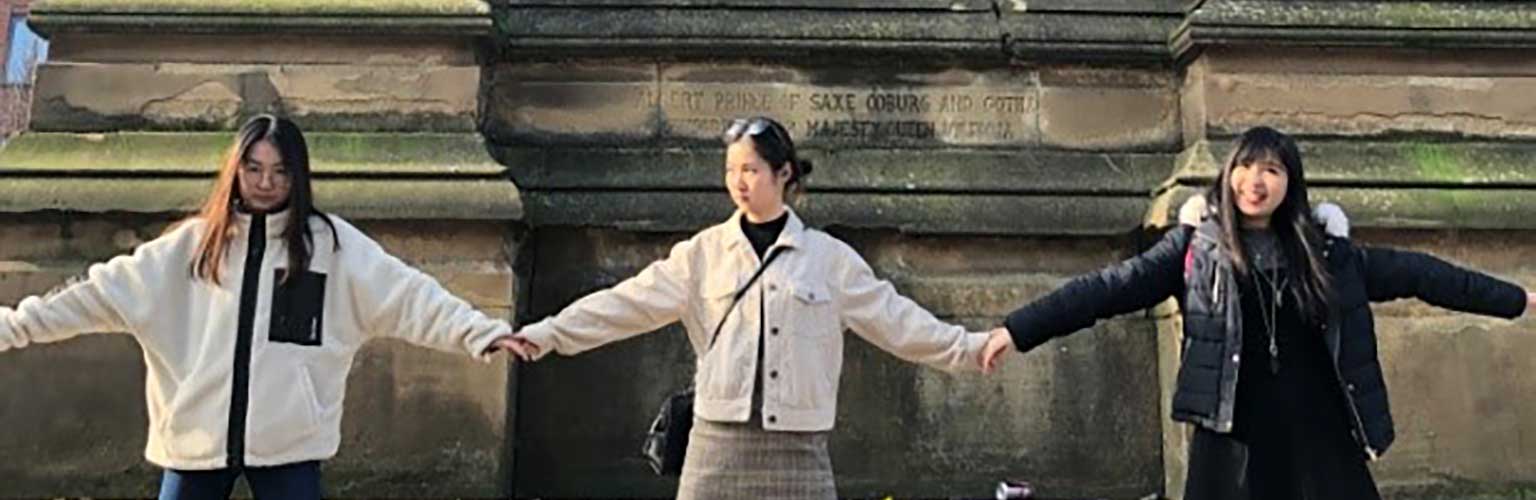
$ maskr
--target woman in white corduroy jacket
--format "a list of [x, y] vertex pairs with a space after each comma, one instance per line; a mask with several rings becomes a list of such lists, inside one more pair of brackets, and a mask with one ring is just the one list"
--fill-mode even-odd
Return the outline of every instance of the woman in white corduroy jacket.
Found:
[[[675, 245], [670, 255], [615, 286], [583, 297], [556, 315], [521, 329], [510, 347], [530, 359], [553, 351], [569, 356], [681, 321], [697, 354], [695, 415], [678, 494], [679, 499], [751, 498], [830, 499], [836, 496], [827, 445], [828, 432], [833, 428], [846, 329], [903, 359], [953, 371], [979, 368], [979, 351], [988, 336], [942, 322], [878, 277], [851, 247], [821, 231], [806, 227], [785, 201], [812, 169], [811, 163], [798, 157], [786, 128], [769, 118], [738, 119], [725, 130], [725, 185], [738, 210], [727, 220]], [[747, 283], [765, 260], [767, 264], [756, 283]], [[744, 296], [733, 305], [733, 296], [744, 289]]]
[[511, 325], [482, 314], [429, 277], [385, 252], [376, 242], [342, 219], [313, 208], [307, 146], [299, 128], [287, 119], [262, 114], [243, 125], [202, 211], [128, 254], [91, 267], [86, 276], [47, 295], [26, 298], [14, 309], [0, 307], [0, 351], [64, 340], [84, 333], [121, 332], [136, 337], [147, 365], [146, 390], [149, 426], [145, 458], [164, 469], [161, 500], [227, 498], [237, 478], [244, 476], [258, 499], [319, 499], [319, 463], [337, 453], [346, 377], [358, 348], [373, 337], [390, 336], [433, 348], [485, 358], [501, 344], [510, 345]]

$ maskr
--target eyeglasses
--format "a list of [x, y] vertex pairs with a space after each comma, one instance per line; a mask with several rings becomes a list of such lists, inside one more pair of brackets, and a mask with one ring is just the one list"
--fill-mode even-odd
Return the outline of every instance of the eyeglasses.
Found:
[[746, 136], [758, 136], [767, 131], [771, 131], [774, 137], [786, 145], [790, 143], [784, 132], [769, 119], [764, 117], [754, 117], [733, 120], [730, 125], [726, 127], [721, 137], [724, 144], [729, 145]]

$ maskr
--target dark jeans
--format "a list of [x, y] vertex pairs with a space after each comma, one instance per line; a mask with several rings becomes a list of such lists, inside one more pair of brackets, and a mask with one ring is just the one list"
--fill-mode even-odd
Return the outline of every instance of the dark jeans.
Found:
[[228, 500], [237, 478], [244, 475], [256, 500], [320, 500], [320, 462], [311, 461], [271, 467], [252, 467], [203, 471], [189, 471], [165, 470], [158, 500]]

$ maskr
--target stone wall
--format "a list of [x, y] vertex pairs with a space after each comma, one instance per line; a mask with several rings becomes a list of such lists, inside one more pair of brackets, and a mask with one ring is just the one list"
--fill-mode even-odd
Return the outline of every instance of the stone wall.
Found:
[[[57, 2], [40, 4], [33, 21], [52, 41], [52, 58], [39, 69], [31, 131], [12, 140], [0, 154], [5, 190], [0, 211], [0, 303], [13, 304], [151, 238], [202, 200], [240, 122], [257, 112], [278, 112], [294, 118], [305, 130], [310, 148], [317, 207], [351, 220], [395, 255], [429, 274], [491, 316], [513, 319], [516, 280], [512, 268], [520, 246], [511, 223], [522, 216], [517, 192], [475, 131], [479, 106], [479, 41], [489, 27], [485, 6], [476, 2], [416, 2], [360, 6], [352, 2], [304, 2], [277, 11], [257, 2], [206, 5], [202, 2]], [[511, 466], [507, 445], [514, 414], [507, 361], [481, 364], [461, 354], [434, 351], [382, 339], [359, 351], [348, 381], [341, 453], [325, 465], [327, 497], [494, 497], [506, 494]], [[30, 458], [0, 464], [0, 497], [146, 497], [158, 489], [158, 471], [141, 459], [145, 436], [142, 354], [129, 336], [101, 335], [5, 353], [0, 368], [0, 420], [19, 429], [0, 440], [0, 455]]]
[[0, 144], [10, 137], [25, 130], [29, 118], [32, 93], [30, 86], [10, 85], [0, 84]]
[[[329, 493], [337, 497], [395, 495], [495, 496], [500, 489], [503, 438], [507, 423], [504, 365], [467, 362], [463, 356], [427, 350], [388, 340], [373, 343], [358, 354], [346, 397], [342, 454], [326, 465]], [[126, 334], [88, 336], [7, 353], [0, 369], [0, 418], [16, 429], [0, 438], [0, 450], [25, 460], [6, 461], [0, 468], [5, 496], [23, 498], [78, 496], [152, 497], [158, 489], [158, 470], [142, 459], [147, 422], [143, 390], [144, 362], [138, 345]], [[35, 213], [0, 217], [0, 234], [8, 244], [0, 246], [0, 303], [13, 304], [26, 296], [45, 292], [82, 273], [89, 264], [106, 260], [158, 235], [172, 218], [156, 215]], [[359, 225], [395, 255], [439, 278], [449, 290], [470, 300], [489, 314], [511, 316], [511, 248], [499, 223], [427, 220], [366, 222]]]
[[[1072, 277], [1134, 254], [1156, 239], [1182, 200], [1209, 182], [1237, 132], [1264, 123], [1299, 135], [1314, 199], [1338, 202], [1350, 214], [1358, 241], [1422, 250], [1531, 285], [1533, 109], [1528, 98], [1536, 34], [1536, 7], [1514, 2], [1055, 0], [1016, 2], [933, 0], [523, 0], [411, 2], [240, 2], [53, 0], [35, 18], [53, 38], [53, 61], [40, 70], [33, 129], [1, 150], [0, 242], [0, 267], [0, 304], [41, 290], [152, 235], [200, 197], [231, 128], [251, 112], [284, 111], [311, 130], [320, 200], [488, 311], [531, 322], [635, 273], [684, 237], [729, 215], [716, 136], [728, 118], [767, 113], [783, 120], [818, 167], [797, 210], [811, 223], [854, 245], [882, 278], [944, 318], [979, 330]], [[900, 362], [850, 334], [832, 451], [841, 494], [850, 497], [986, 497], [1001, 477], [1031, 480], [1049, 497], [1181, 497], [1188, 429], [1167, 419], [1179, 342], [1176, 310], [1166, 305], [1111, 320], [1013, 359], [993, 378], [944, 373]], [[658, 403], [691, 376], [692, 355], [677, 326], [577, 356], [506, 368], [386, 342], [365, 349], [353, 371], [341, 454], [326, 468], [334, 497], [667, 497], [676, 483], [652, 476], [634, 453]], [[1378, 335], [1400, 439], [1372, 471], [1393, 498], [1519, 497], [1536, 479], [1531, 377], [1520, 375], [1535, 350], [1532, 323], [1471, 317], [1406, 300], [1377, 306]], [[0, 438], [0, 451], [42, 456], [50, 466], [1, 467], [0, 496], [139, 496], [153, 492], [155, 472], [137, 458], [142, 441], [141, 355], [126, 336], [103, 335], [6, 354], [0, 370], [0, 420], [28, 431]]]
[[[1531, 231], [1528, 177], [1532, 172], [1529, 124], [1536, 114], [1525, 91], [1534, 62], [1527, 49], [1533, 12], [1530, 6], [1493, 2], [1395, 4], [1391, 2], [1232, 2], [1208, 2], [1192, 15], [1188, 36], [1201, 51], [1186, 68], [1182, 101], [1187, 147], [1167, 197], [1176, 197], [1190, 185], [1208, 182], [1226, 153], [1228, 139], [1250, 126], [1267, 123], [1300, 137], [1313, 199], [1338, 202], [1352, 217], [1357, 242], [1425, 251], [1523, 285], [1532, 286], [1532, 265], [1520, 256], [1529, 254]], [[1510, 321], [1454, 313], [1410, 299], [1375, 306], [1379, 346], [1397, 428], [1397, 443], [1372, 469], [1383, 490], [1406, 498], [1457, 498], [1482, 493], [1517, 496], [1536, 479], [1530, 448], [1520, 437], [1532, 431], [1526, 395], [1536, 387], [1514, 367], [1531, 352], [1533, 325], [1529, 319]], [[1183, 432], [1168, 430], [1170, 496], [1181, 492]]]

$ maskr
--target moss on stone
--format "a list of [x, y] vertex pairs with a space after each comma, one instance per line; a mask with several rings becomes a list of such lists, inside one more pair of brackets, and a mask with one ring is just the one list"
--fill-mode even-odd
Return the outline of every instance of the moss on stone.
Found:
[[[316, 179], [314, 186], [316, 206], [352, 219], [446, 219], [469, 220], [516, 220], [522, 217], [522, 203], [517, 189], [510, 181], [492, 180], [345, 179]], [[137, 213], [175, 213], [193, 211], [211, 189], [209, 179], [136, 177], [120, 178], [24, 177], [6, 179], [6, 196], [0, 199], [0, 213], [24, 213], [50, 211], [84, 213], [124, 212]]]
[[[1320, 184], [1378, 185], [1429, 184], [1452, 186], [1536, 185], [1536, 169], [1531, 168], [1532, 158], [1536, 158], [1536, 148], [1528, 144], [1509, 142], [1468, 142], [1452, 143], [1409, 140], [1386, 142], [1367, 142], [1340, 140], [1302, 140], [1300, 144], [1309, 182]], [[1220, 158], [1225, 158], [1232, 145], [1226, 143], [1201, 141], [1181, 154], [1174, 178], [1183, 183], [1207, 182], [1217, 174]]]
[[[211, 173], [217, 170], [229, 148], [233, 137], [231, 133], [123, 133], [101, 134], [29, 133], [16, 137], [0, 150], [0, 170], [37, 172], [186, 173]], [[307, 133], [312, 169], [319, 174], [396, 174], [497, 176], [504, 168], [492, 160], [478, 134], [435, 134], [337, 133]]]
[[1436, 144], [1418, 144], [1409, 146], [1410, 156], [1418, 170], [1418, 174], [1424, 179], [1455, 182], [1467, 177], [1467, 173], [1457, 158], [1448, 152], [1444, 145]]

